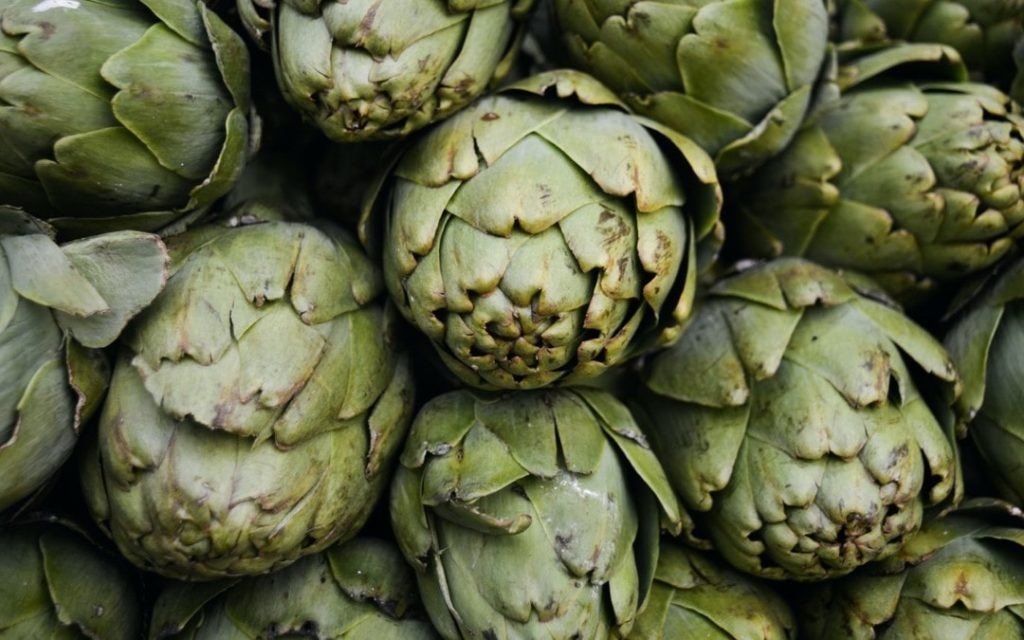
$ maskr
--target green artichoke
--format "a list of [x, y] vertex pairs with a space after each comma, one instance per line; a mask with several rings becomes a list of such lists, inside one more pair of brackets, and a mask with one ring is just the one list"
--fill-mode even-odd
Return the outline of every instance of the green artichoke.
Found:
[[637, 404], [637, 415], [683, 504], [697, 512], [714, 545], [730, 563], [749, 573], [773, 579], [816, 580], [843, 575], [863, 564], [892, 555], [921, 524], [923, 507], [946, 499], [958, 485], [952, 440], [929, 407], [914, 377], [952, 394], [958, 381], [952, 361], [937, 341], [889, 305], [862, 294], [837, 274], [800, 259], [783, 259], [748, 269], [715, 284], [677, 344], [651, 359], [644, 374], [646, 393]]
[[524, 23], [535, 0], [237, 0], [238, 11], [256, 41], [270, 40], [279, 84], [287, 101], [332, 140], [340, 142], [399, 138], [457, 112], [507, 74], [518, 52]]
[[1007, 253], [1024, 231], [1024, 119], [1014, 110], [1008, 97], [991, 87], [963, 82], [910, 82], [884, 74], [917, 63], [916, 73], [937, 69], [963, 74], [955, 51], [938, 45], [907, 45], [868, 56], [840, 73], [845, 92], [838, 104], [809, 123], [785, 152], [739, 185], [731, 195], [730, 218], [741, 253], [752, 257], [801, 256], [832, 266], [869, 273], [898, 298], [911, 302], [992, 265]]
[[829, 19], [824, 0], [670, 0], [657, 2], [646, 0], [554, 0], [555, 11], [567, 51], [575, 62], [612, 88], [637, 112], [654, 119], [692, 138], [715, 158], [719, 171], [726, 176], [745, 171], [778, 153], [795, 134], [811, 104], [814, 86], [826, 62]]
[[654, 583], [644, 610], [638, 618], [628, 640], [676, 640], [690, 638], [710, 640], [784, 640], [796, 638], [796, 624], [791, 610], [784, 600], [765, 585], [749, 577], [730, 570], [708, 555], [662, 540]]
[[697, 279], [698, 248], [712, 247], [717, 239], [720, 193], [710, 158], [689, 140], [625, 112], [613, 94], [586, 75], [563, 71], [534, 76], [481, 101], [432, 130], [407, 149], [381, 190], [372, 193], [363, 219], [363, 240], [372, 242], [374, 223], [383, 222], [385, 281], [402, 314], [430, 338], [444, 362], [464, 383], [481, 388], [525, 389], [592, 378], [625, 359], [673, 340], [688, 315]]
[[422, 617], [413, 574], [393, 544], [370, 538], [358, 538], [305, 558], [272, 575], [194, 585], [177, 583], [167, 587], [156, 600], [149, 638], [159, 640], [242, 640], [254, 638], [314, 638], [318, 640], [433, 640], [438, 635]]
[[806, 601], [802, 631], [807, 637], [825, 640], [902, 640], [912, 638], [935, 640], [965, 640], [1018, 639], [1024, 637], [1024, 522], [1019, 510], [1015, 508], [1001, 518], [990, 509], [973, 508], [960, 510], [929, 523], [894, 556], [885, 562], [819, 588]]
[[143, 632], [143, 608], [137, 582], [117, 558], [102, 551], [71, 525], [54, 521], [15, 525], [0, 531], [0, 576], [0, 637], [11, 639], [112, 640], [136, 640]]
[[78, 236], [109, 228], [156, 230], [177, 220], [194, 218], [228, 190], [239, 174], [252, 145], [254, 127], [250, 120], [249, 61], [244, 42], [201, 2], [183, 0], [0, 0], [0, 203], [20, 206]]
[[626, 407], [604, 391], [582, 389], [542, 390], [495, 396], [458, 391], [432, 399], [416, 417], [392, 486], [391, 513], [395, 533], [407, 560], [417, 568], [421, 593], [433, 623], [445, 638], [526, 639], [598, 639], [627, 634], [651, 586], [658, 545], [658, 503], [667, 526], [679, 533], [683, 517], [660, 466]]
[[387, 482], [388, 470], [411, 420], [413, 388], [408, 364], [396, 341], [394, 313], [385, 306], [380, 275], [352, 239], [329, 223], [286, 221], [256, 200], [240, 207], [225, 223], [200, 226], [168, 241], [173, 263], [167, 288], [127, 331], [100, 422], [98, 439], [84, 457], [82, 472], [89, 507], [97, 521], [112, 535], [122, 553], [139, 566], [174, 578], [205, 579], [265, 573], [354, 535], [364, 523]]
[[0, 511], [34, 492], [68, 459], [85, 421], [96, 410], [105, 390], [109, 373], [106, 361], [97, 349], [112, 343], [130, 319], [157, 296], [166, 281], [167, 253], [163, 243], [154, 235], [137, 232], [116, 232], [57, 246], [50, 227], [20, 211], [0, 206]]

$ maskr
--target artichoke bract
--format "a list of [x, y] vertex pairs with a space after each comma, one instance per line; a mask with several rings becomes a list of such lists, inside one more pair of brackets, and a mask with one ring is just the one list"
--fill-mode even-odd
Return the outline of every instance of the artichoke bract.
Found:
[[19, 524], [0, 531], [0, 573], [4, 578], [0, 587], [0, 636], [13, 639], [58, 638], [70, 640], [137, 640], [142, 635], [144, 610], [139, 593], [140, 585], [123, 561], [99, 548], [71, 524], [54, 521]]
[[714, 157], [719, 171], [725, 175], [740, 173], [754, 167], [782, 149], [798, 129], [811, 104], [815, 85], [826, 61], [829, 19], [824, 0], [673, 0], [666, 2], [619, 0], [554, 0], [555, 12], [570, 58], [619, 94], [635, 110], [692, 138]]
[[407, 149], [382, 187], [371, 193], [361, 228], [365, 243], [383, 236], [385, 280], [393, 299], [407, 319], [428, 336], [445, 363], [463, 382], [479, 388], [526, 389], [596, 377], [618, 362], [674, 340], [690, 310], [698, 276], [698, 252], [718, 242], [720, 193], [711, 159], [687, 138], [624, 112], [614, 95], [590, 77], [569, 70], [537, 75], [486, 98], [430, 131]]
[[[923, 507], [945, 499], [959, 487], [950, 425], [937, 419], [922, 393], [954, 394], [958, 375], [941, 344], [891, 306], [862, 294], [836, 273], [800, 259], [783, 259], [747, 269], [715, 284], [678, 343], [650, 360], [645, 372], [646, 393], [637, 402], [636, 412], [677, 493], [725, 559], [743, 571], [772, 579], [817, 580], [845, 574], [863, 564], [892, 555], [921, 524]], [[914, 374], [930, 385], [919, 390]]]
[[1006, 497], [1019, 505], [1024, 505], [1024, 380], [1024, 261], [1018, 260], [1007, 268], [992, 285], [961, 314], [946, 335], [945, 344], [963, 376], [963, 392], [959, 399], [960, 414], [969, 422], [968, 432], [988, 464], [985, 469], [988, 477]]
[[796, 638], [796, 623], [789, 605], [766, 585], [730, 569], [709, 555], [663, 540], [661, 544], [654, 584], [646, 605], [629, 636], [629, 640], [672, 640], [690, 638], [700, 638], [708, 640], [784, 640]]
[[49, 479], [69, 457], [84, 424], [100, 404], [109, 376], [109, 366], [98, 349], [111, 344], [132, 317], [155, 298], [165, 284], [168, 255], [158, 236], [139, 232], [116, 232], [57, 246], [50, 226], [15, 209], [0, 206], [0, 511], [31, 494]]
[[801, 631], [807, 637], [825, 640], [902, 640], [908, 638], [926, 638], [930, 640], [1007, 639], [1024, 637], [1024, 586], [1020, 583], [1024, 570], [1024, 521], [1019, 510], [1006, 508], [988, 500], [972, 500], [972, 505], [930, 522], [893, 558], [830, 584], [822, 585], [806, 599]]
[[197, 227], [168, 241], [173, 263], [167, 288], [126, 332], [94, 445], [83, 457], [82, 474], [90, 510], [132, 563], [167, 576], [191, 580], [266, 573], [356, 534], [386, 486], [389, 466], [411, 421], [413, 387], [408, 364], [397, 340], [395, 314], [385, 305], [380, 275], [355, 241], [329, 223], [288, 221], [256, 200], [241, 206], [223, 223]]
[[1006, 95], [991, 87], [964, 82], [931, 81], [913, 82], [885, 75], [906, 66], [920, 77], [937, 70], [962, 78], [964, 73], [954, 50], [937, 45], [905, 45], [862, 58], [842, 71], [840, 82], [846, 90], [839, 103], [810, 122], [786, 151], [736, 188], [730, 211], [740, 252], [749, 256], [799, 255], [830, 266], [857, 270], [871, 275], [898, 298], [910, 303], [998, 262], [1024, 233], [1024, 122]]
[[393, 543], [371, 538], [357, 538], [300, 561], [271, 575], [206, 583], [199, 585], [176, 583], [167, 587], [155, 602], [149, 637], [154, 640], [218, 640], [252, 638], [306, 637], [322, 640], [432, 640], [439, 637], [423, 616], [412, 572]]
[[626, 407], [603, 391], [579, 389], [529, 391], [497, 396], [457, 391], [430, 400], [415, 420], [390, 492], [392, 523], [402, 551], [417, 570], [421, 594], [434, 625], [445, 638], [488, 638], [492, 640], [602, 638], [627, 634], [651, 586], [658, 545], [659, 513], [674, 533], [683, 529], [683, 514], [660, 467]]
[[279, 86], [287, 101], [332, 140], [342, 142], [401, 138], [462, 108], [507, 74], [519, 49], [524, 23], [535, 0], [264, 0], [237, 0], [239, 14], [258, 43], [270, 39]]
[[0, 4], [0, 203], [19, 206], [77, 236], [114, 228], [154, 231], [178, 220], [195, 218], [229, 190], [241, 171], [253, 142], [249, 89], [249, 59], [243, 40], [202, 3], [188, 0], [3, 0]]

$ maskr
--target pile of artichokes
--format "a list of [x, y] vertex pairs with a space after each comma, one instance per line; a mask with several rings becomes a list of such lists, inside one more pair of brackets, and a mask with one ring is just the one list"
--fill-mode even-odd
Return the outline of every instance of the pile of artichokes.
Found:
[[0, 639], [633, 640], [1024, 639], [1024, 8], [1018, 0], [0, 0]]

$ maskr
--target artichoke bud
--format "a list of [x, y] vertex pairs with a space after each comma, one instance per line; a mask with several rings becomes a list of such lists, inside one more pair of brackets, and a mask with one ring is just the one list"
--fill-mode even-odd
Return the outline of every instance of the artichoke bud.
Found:
[[68, 459], [82, 429], [102, 398], [109, 377], [108, 364], [99, 349], [113, 343], [129, 320], [151, 302], [166, 282], [168, 256], [165, 246], [156, 235], [132, 231], [114, 232], [58, 246], [52, 227], [16, 209], [0, 206], [0, 363], [0, 500], [0, 511], [33, 493]]
[[393, 543], [371, 538], [357, 538], [305, 558], [271, 575], [210, 582], [198, 585], [175, 583], [167, 587], [156, 600], [149, 637], [153, 640], [219, 640], [223, 638], [284, 638], [297, 637], [336, 640], [376, 638], [402, 640], [432, 640], [438, 637], [423, 614], [412, 572]]
[[0, 66], [0, 187], [6, 204], [19, 206], [54, 223], [65, 233], [81, 236], [112, 229], [156, 230], [195, 219], [230, 189], [256, 143], [249, 94], [249, 58], [243, 40], [203, 3], [186, 0], [83, 0], [72, 2], [39, 2], [35, 0], [5, 0], [0, 8], [2, 59]]
[[393, 299], [405, 317], [429, 337], [445, 364], [465, 383], [483, 389], [530, 389], [552, 384], [571, 384], [597, 376], [622, 361], [673, 341], [689, 313], [698, 280], [698, 256], [713, 258], [720, 240], [720, 192], [711, 159], [691, 141], [651, 121], [632, 116], [608, 89], [579, 72], [557, 71], [531, 77], [481, 101], [433, 129], [408, 148], [367, 200], [362, 226], [364, 243], [383, 246], [385, 280]]
[[407, 560], [415, 566], [425, 606], [437, 629], [447, 638], [491, 638], [497, 640], [539, 637], [556, 639], [621, 637], [628, 633], [649, 592], [656, 562], [660, 515], [673, 532], [690, 531], [688, 516], [680, 509], [662, 469], [628, 410], [610, 395], [592, 388], [521, 392], [498, 396], [459, 391], [437, 397], [422, 409], [415, 420], [392, 485], [391, 516], [396, 535]]
[[411, 370], [397, 337], [395, 313], [384, 303], [381, 276], [355, 241], [340, 229], [323, 221], [289, 222], [287, 212], [280, 219], [236, 216], [224, 224], [201, 225], [169, 240], [173, 261], [167, 288], [137, 320], [124, 338], [93, 450], [83, 459], [82, 472], [91, 512], [133, 563], [171, 577], [206, 580], [272, 571], [354, 535], [362, 527], [387, 483], [387, 471], [411, 420], [413, 393]]
[[839, 275], [801, 259], [782, 259], [747, 269], [714, 285], [678, 344], [650, 359], [645, 372], [645, 392], [637, 402], [637, 413], [678, 495], [725, 558], [742, 571], [769, 578], [811, 581], [843, 575], [865, 563], [891, 556], [921, 524], [923, 508], [959, 494], [952, 426], [938, 420], [929, 402], [940, 388], [955, 396], [958, 380], [950, 357], [937, 341], [891, 306], [861, 293]]

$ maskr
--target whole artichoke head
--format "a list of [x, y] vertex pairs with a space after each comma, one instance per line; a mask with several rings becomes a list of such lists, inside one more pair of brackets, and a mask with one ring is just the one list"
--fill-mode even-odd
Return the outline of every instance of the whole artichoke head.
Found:
[[357, 533], [386, 485], [387, 470], [411, 418], [412, 384], [407, 364], [396, 340], [392, 315], [384, 305], [380, 275], [352, 239], [328, 223], [284, 221], [255, 202], [244, 205], [223, 223], [203, 226], [174, 237], [170, 244], [173, 260], [169, 285], [131, 328], [124, 342], [101, 418], [97, 445], [84, 458], [82, 472], [91, 511], [133, 563], [168, 576], [199, 579], [255, 574], [277, 569]]
[[220, 640], [239, 638], [314, 638], [318, 640], [429, 640], [439, 637], [423, 616], [412, 572], [393, 543], [371, 538], [357, 538], [307, 557], [286, 568], [269, 575], [195, 585], [175, 583], [167, 587], [156, 600], [149, 636], [151, 640]]
[[2, 0], [0, 10], [0, 203], [20, 206], [37, 216], [52, 219], [68, 232], [84, 235], [105, 227], [155, 230], [179, 219], [194, 217], [227, 192], [240, 172], [250, 150], [249, 59], [243, 40], [201, 2], [186, 0], [75, 0], [71, 2], [39, 2], [35, 0]]
[[645, 373], [646, 394], [637, 402], [637, 413], [682, 503], [696, 512], [715, 546], [730, 563], [749, 573], [775, 579], [818, 580], [848, 573], [862, 564], [892, 555], [921, 524], [923, 507], [944, 499], [954, 491], [957, 476], [952, 443], [915, 383], [915, 377], [951, 391], [958, 380], [951, 360], [938, 342], [895, 309], [858, 292], [839, 275], [800, 259], [784, 259], [749, 268], [714, 285], [678, 344], [652, 358]]
[[931, 81], [909, 82], [894, 74], [905, 68], [922, 75], [941, 68], [963, 78], [958, 55], [951, 49], [935, 45], [907, 45], [869, 55], [843, 70], [841, 83], [848, 89], [836, 106], [823, 112], [805, 127], [787, 150], [735, 189], [731, 210], [739, 248], [745, 254], [766, 257], [781, 255], [802, 256], [827, 265], [871, 274], [896, 297], [912, 302], [998, 262], [1024, 233], [1024, 122], [1007, 96], [989, 86], [964, 82]]
[[130, 319], [157, 296], [166, 281], [167, 253], [163, 243], [154, 235], [137, 232], [116, 232], [57, 246], [51, 227], [15, 209], [0, 206], [0, 511], [31, 494], [50, 478], [69, 457], [81, 430], [102, 399], [109, 375], [108, 364], [98, 349], [112, 343]]
[[401, 138], [462, 108], [507, 74], [518, 51], [524, 23], [535, 0], [279, 0], [275, 2], [237, 0], [239, 11], [250, 32], [259, 41], [270, 38], [280, 88], [288, 102], [330, 138], [339, 142]]
[[812, 101], [813, 89], [826, 60], [829, 20], [824, 0], [672, 0], [665, 2], [625, 0], [554, 0], [555, 11], [567, 50], [576, 63], [613, 89], [635, 110], [692, 138], [712, 155], [720, 172], [729, 175], [746, 171], [780, 151], [797, 131]]
[[717, 237], [720, 194], [711, 160], [689, 140], [624, 112], [614, 95], [586, 75], [562, 71], [534, 76], [478, 103], [427, 133], [407, 150], [364, 215], [363, 238], [373, 237], [371, 222], [383, 222], [385, 282], [405, 317], [427, 335], [448, 367], [466, 383], [481, 388], [523, 389], [592, 378], [628, 358], [674, 339], [691, 306], [697, 277], [698, 247], [712, 246]]
[[433, 623], [445, 638], [488, 638], [492, 640], [606, 638], [613, 632], [618, 638], [628, 632], [650, 588], [657, 551], [659, 503], [665, 523], [677, 533], [686, 514], [681, 513], [662, 470], [626, 407], [606, 393], [591, 389], [525, 391], [501, 396], [484, 396], [461, 390], [433, 399], [417, 415], [392, 487], [390, 516], [405, 558], [417, 568], [421, 593]]

